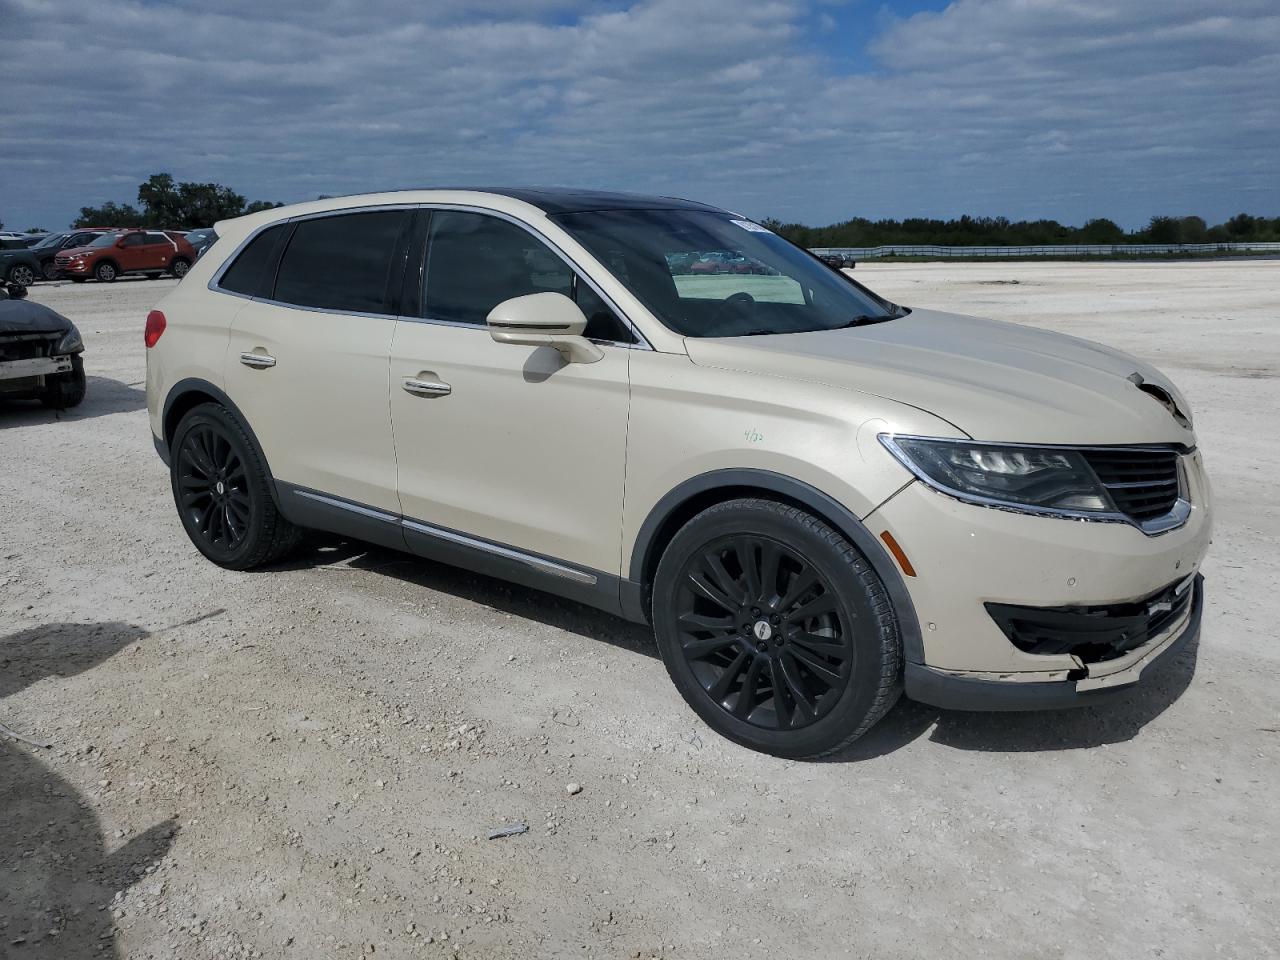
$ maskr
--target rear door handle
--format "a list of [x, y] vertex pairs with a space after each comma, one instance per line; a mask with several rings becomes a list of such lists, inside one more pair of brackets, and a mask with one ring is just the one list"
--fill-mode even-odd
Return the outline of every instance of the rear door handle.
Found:
[[260, 369], [270, 368], [276, 366], [276, 359], [269, 355], [250, 352], [245, 352], [240, 354], [240, 362], [247, 366]]
[[406, 378], [401, 382], [404, 390], [416, 396], [429, 397], [448, 396], [451, 392], [451, 386], [443, 381], [414, 378]]

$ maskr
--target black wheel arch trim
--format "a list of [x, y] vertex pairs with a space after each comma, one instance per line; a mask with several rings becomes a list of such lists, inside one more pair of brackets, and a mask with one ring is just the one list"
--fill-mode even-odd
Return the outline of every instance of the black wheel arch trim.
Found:
[[[186, 378], [175, 383], [166, 396], [162, 409], [162, 427], [165, 432], [164, 437], [156, 437], [153, 433], [153, 441], [162, 460], [168, 465], [170, 461], [169, 455], [172, 445], [172, 438], [169, 422], [172, 411], [177, 402], [194, 394], [206, 395], [224, 407], [237, 419], [244, 430], [268, 478], [273, 478], [268, 459], [248, 420], [233, 401], [219, 388], [207, 381], [199, 378]], [[269, 482], [268, 486], [277, 509], [281, 508], [274, 482]]]
[[857, 547], [881, 579], [894, 605], [903, 644], [904, 660], [923, 664], [924, 653], [919, 621], [901, 573], [885, 548], [853, 512], [832, 497], [811, 485], [776, 472], [750, 468], [714, 470], [684, 481], [659, 500], [640, 527], [633, 549], [627, 578], [621, 582], [621, 601], [625, 616], [632, 620], [647, 621], [646, 602], [647, 572], [655, 558], [653, 554], [659, 534], [672, 516], [693, 498], [722, 489], [727, 493], [747, 489], [776, 494], [803, 507], [832, 525]]

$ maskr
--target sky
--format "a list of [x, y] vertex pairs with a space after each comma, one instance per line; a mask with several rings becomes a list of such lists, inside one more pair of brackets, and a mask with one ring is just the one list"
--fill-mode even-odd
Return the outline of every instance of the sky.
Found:
[[0, 0], [0, 220], [10, 229], [66, 227], [82, 205], [136, 201], [137, 185], [153, 173], [226, 184], [251, 199], [294, 202], [318, 196], [437, 185], [560, 185], [684, 196], [723, 206], [748, 216], [822, 224], [862, 217], [994, 215], [1078, 224], [1101, 215], [1134, 229], [1156, 214], [1197, 214], [1215, 223], [1239, 212], [1280, 216], [1280, 4], [1275, 0], [678, 0], [590, 3], [567, 0], [330, 0]]

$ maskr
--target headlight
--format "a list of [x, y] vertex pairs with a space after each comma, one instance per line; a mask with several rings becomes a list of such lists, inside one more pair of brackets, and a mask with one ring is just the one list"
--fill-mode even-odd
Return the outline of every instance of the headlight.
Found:
[[879, 437], [888, 450], [924, 483], [961, 500], [1028, 512], [1068, 515], [1081, 514], [1117, 513], [1117, 508], [1083, 456], [1071, 449], [1041, 448], [883, 434]]
[[59, 341], [54, 352], [57, 354], [63, 354], [83, 351], [83, 342], [80, 334], [77, 328], [73, 324], [70, 329]]

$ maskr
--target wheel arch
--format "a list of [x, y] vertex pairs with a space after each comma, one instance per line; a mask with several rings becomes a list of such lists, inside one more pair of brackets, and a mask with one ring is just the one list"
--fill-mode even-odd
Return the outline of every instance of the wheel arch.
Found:
[[264, 451], [250, 423], [237, 406], [221, 389], [208, 381], [198, 378], [186, 378], [174, 384], [167, 394], [163, 405], [161, 418], [163, 433], [160, 443], [166, 456], [170, 454], [173, 436], [180, 421], [187, 412], [204, 403], [217, 403], [225, 408], [240, 422], [269, 478], [268, 487], [278, 510], [280, 506], [272, 471]]
[[786, 503], [809, 512], [843, 534], [862, 553], [885, 585], [898, 618], [905, 659], [910, 662], [923, 662], [923, 642], [914, 606], [901, 574], [889, 553], [852, 511], [813, 486], [772, 471], [745, 468], [712, 471], [684, 481], [658, 501], [641, 526], [632, 549], [628, 577], [623, 582], [622, 604], [628, 618], [646, 621], [650, 594], [659, 559], [673, 536], [687, 521], [713, 505], [742, 497], [756, 497]]

